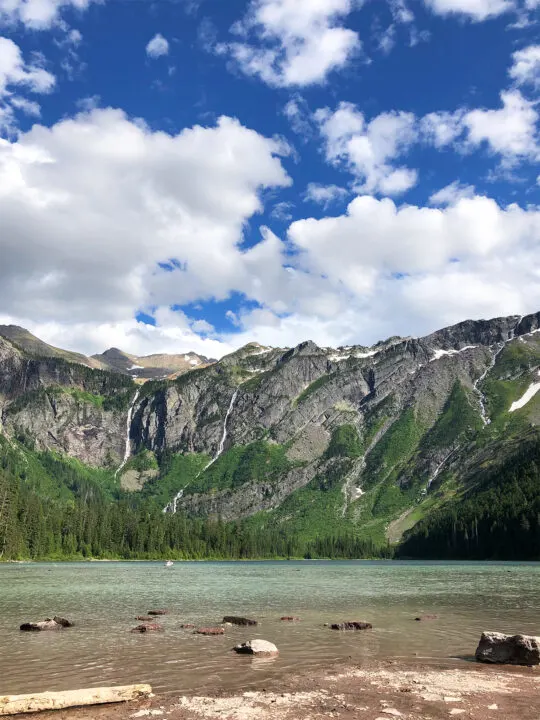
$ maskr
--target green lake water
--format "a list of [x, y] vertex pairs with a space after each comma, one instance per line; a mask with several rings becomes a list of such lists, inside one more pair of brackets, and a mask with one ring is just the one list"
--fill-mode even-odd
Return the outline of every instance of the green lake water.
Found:
[[[375, 658], [426, 658], [441, 663], [463, 661], [474, 652], [482, 630], [540, 635], [540, 563], [438, 563], [365, 561], [315, 562], [179, 563], [168, 569], [161, 563], [45, 563], [0, 565], [0, 695], [141, 682], [151, 682], [155, 692], [187, 693], [222, 688], [235, 690], [263, 685], [283, 674], [328, 666], [339, 660], [359, 663]], [[202, 637], [180, 628], [182, 622], [203, 626], [218, 624], [226, 614], [251, 616], [259, 621], [257, 629], [228, 627], [223, 637]], [[234, 644], [256, 636], [274, 642], [280, 649], [279, 659], [258, 661], [229, 652]], [[55, 633], [21, 633], [18, 628], [22, 622], [42, 619], [58, 614], [76, 622], [75, 628]], [[171, 612], [162, 619], [165, 633], [140, 635], [128, 632], [137, 622], [134, 617], [156, 608], [166, 608]], [[332, 631], [323, 624], [345, 620], [371, 621], [373, 631], [350, 633]], [[282, 615], [298, 615], [302, 622], [291, 624], [279, 622]], [[438, 614], [436, 621], [414, 622], [415, 615]]]

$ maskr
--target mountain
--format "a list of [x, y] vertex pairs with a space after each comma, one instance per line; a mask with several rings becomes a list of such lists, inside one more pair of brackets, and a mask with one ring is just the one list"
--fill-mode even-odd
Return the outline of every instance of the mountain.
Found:
[[[518, 550], [524, 558], [537, 551], [529, 540], [538, 536], [540, 512], [540, 318], [540, 314], [464, 322], [421, 338], [391, 338], [372, 347], [321, 348], [309, 341], [287, 350], [250, 344], [215, 363], [201, 366], [172, 380], [151, 380], [138, 387], [126, 372], [125, 363], [142, 364], [119, 351], [108, 351], [115, 371], [93, 370], [55, 358], [35, 358], [20, 345], [0, 338], [0, 406], [4, 438], [32, 466], [37, 462], [48, 487], [55, 480], [42, 468], [53, 460], [86, 475], [97, 473], [112, 502], [129, 508], [155, 507], [154, 530], [170, 550], [189, 522], [207, 541], [213, 531], [196, 524], [210, 521], [208, 528], [222, 527], [220, 544], [231, 526], [254, 547], [298, 553], [327, 555], [383, 552], [403, 539], [397, 551], [410, 556], [427, 556], [436, 548], [439, 556], [505, 556]], [[31, 485], [39, 496], [40, 481]]]
[[6, 339], [30, 355], [62, 359], [70, 363], [81, 364], [91, 368], [100, 369], [104, 366], [96, 359], [89, 358], [82, 354], [61, 349], [50, 345], [44, 342], [25, 329], [15, 325], [0, 325], [0, 336]]
[[195, 368], [205, 366], [216, 361], [192, 352], [181, 354], [155, 354], [148, 356], [136, 356], [115, 348], [111, 348], [103, 353], [88, 357], [82, 354], [57, 348], [44, 342], [22, 327], [11, 325], [0, 325], [0, 337], [10, 341], [15, 346], [31, 356], [45, 358], [58, 358], [74, 364], [80, 364], [90, 368], [106, 370], [128, 375], [135, 380], [174, 378]]
[[215, 360], [191, 352], [183, 354], [154, 354], [147, 356], [137, 356], [126, 353], [116, 348], [112, 348], [99, 355], [93, 355], [92, 359], [98, 363], [100, 367], [116, 372], [129, 375], [134, 379], [163, 379], [168, 378], [172, 379], [195, 368], [213, 364]]

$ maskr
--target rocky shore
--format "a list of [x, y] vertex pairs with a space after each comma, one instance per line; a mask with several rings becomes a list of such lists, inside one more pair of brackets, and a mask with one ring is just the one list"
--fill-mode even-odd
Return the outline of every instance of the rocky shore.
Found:
[[215, 692], [206, 696], [157, 696], [149, 700], [126, 705], [86, 708], [24, 716], [30, 720], [111, 720], [127, 720], [133, 718], [159, 718], [174, 720], [320, 720], [330, 718], [341, 720], [388, 720], [392, 718], [407, 720], [441, 720], [455, 717], [467, 720], [537, 720], [540, 715], [540, 671], [536, 668], [496, 666], [457, 661], [453, 666], [402, 660], [387, 660], [358, 666], [337, 665], [323, 671], [281, 678], [249, 692], [231, 694], [216, 688]]

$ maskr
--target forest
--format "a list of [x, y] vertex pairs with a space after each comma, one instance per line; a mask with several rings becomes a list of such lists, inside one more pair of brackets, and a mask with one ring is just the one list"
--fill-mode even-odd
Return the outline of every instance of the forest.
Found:
[[540, 444], [537, 440], [526, 445], [495, 468], [486, 468], [473, 480], [468, 491], [422, 520], [406, 535], [397, 553], [401, 557], [436, 559], [505, 560], [540, 560]]
[[329, 558], [369, 558], [390, 556], [391, 550], [387, 547], [379, 547], [369, 541], [361, 541], [351, 536], [319, 538], [311, 542], [301, 541], [285, 527], [281, 529], [253, 530], [241, 522], [223, 523], [219, 518], [203, 519], [189, 518], [181, 513], [164, 513], [160, 504], [156, 500], [139, 494], [122, 492], [115, 484], [111, 474], [47, 452], [37, 453], [0, 437], [0, 559], [4, 560], [157, 559], [186, 559]]

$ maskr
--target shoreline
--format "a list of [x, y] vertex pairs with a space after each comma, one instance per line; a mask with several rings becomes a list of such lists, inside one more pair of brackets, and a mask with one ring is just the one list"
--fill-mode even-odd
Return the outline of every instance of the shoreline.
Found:
[[486, 665], [480, 663], [457, 661], [443, 664], [434, 660], [402, 659], [388, 659], [358, 664], [337, 663], [317, 672], [305, 672], [264, 682], [248, 691], [231, 692], [219, 687], [204, 695], [186, 694], [180, 697], [173, 694], [157, 695], [148, 700], [120, 705], [99, 706], [30, 714], [22, 716], [31, 720], [121, 720], [130, 718], [151, 717], [175, 720], [316, 720], [329, 717], [341, 720], [387, 720], [395, 716], [408, 720], [439, 720], [458, 717], [486, 720], [497, 718], [508, 720], [537, 720], [540, 713], [540, 668]]

